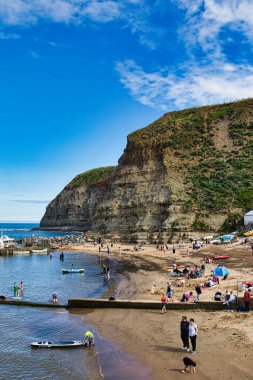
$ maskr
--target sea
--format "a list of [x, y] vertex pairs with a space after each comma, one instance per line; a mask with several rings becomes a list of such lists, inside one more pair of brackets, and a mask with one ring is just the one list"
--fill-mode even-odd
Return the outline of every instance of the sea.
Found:
[[[149, 371], [132, 357], [125, 352], [123, 348], [107, 340], [91, 327], [85, 324], [86, 312], [90, 314], [91, 310], [78, 310], [73, 312], [62, 308], [35, 308], [10, 305], [0, 305], [0, 329], [1, 333], [0, 346], [0, 359], [1, 365], [0, 380], [97, 380], [103, 379], [114, 380], [126, 380], [130, 378], [138, 380], [150, 380]], [[53, 252], [53, 256], [34, 254], [35, 255], [0, 257], [0, 294], [10, 299], [14, 297], [13, 282], [24, 282], [24, 291], [23, 300], [52, 303], [52, 293], [56, 291], [59, 296], [59, 304], [66, 304], [68, 299], [72, 297], [88, 297], [105, 298], [115, 294], [118, 283], [124, 275], [124, 268], [119, 261], [113, 261], [110, 257], [72, 252], [65, 252], [65, 257], [63, 263], [60, 259], [60, 252]], [[31, 341], [58, 341], [81, 340], [88, 329], [94, 333], [96, 346], [91, 348], [63, 349], [31, 349]], [[18, 240], [36, 234], [36, 236], [54, 236], [52, 232], [30, 230], [37, 224], [1, 223], [0, 229], [7, 235]], [[72, 264], [76, 268], [85, 268], [84, 273], [70, 274], [62, 274], [61, 268], [70, 268]], [[109, 266], [111, 270], [111, 279], [109, 283], [104, 281], [102, 274], [102, 264]]]
[[[16, 240], [20, 240], [24, 238], [29, 238], [33, 236], [48, 237], [60, 236], [69, 235], [70, 233], [70, 232], [48, 231], [37, 230], [35, 229], [40, 227], [38, 223], [0, 223], [0, 231], [2, 235], [7, 235], [7, 236]], [[71, 234], [76, 233], [71, 231]]]

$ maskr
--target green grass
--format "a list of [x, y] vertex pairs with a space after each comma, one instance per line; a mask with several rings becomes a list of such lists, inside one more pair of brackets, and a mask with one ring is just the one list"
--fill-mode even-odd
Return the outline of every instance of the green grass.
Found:
[[78, 175], [69, 183], [65, 189], [68, 190], [84, 185], [94, 185], [98, 183], [107, 179], [115, 168], [115, 166], [110, 166], [108, 167], [102, 167], [90, 170]]
[[[161, 148], [161, 152], [166, 147], [170, 153], [167, 165], [172, 157], [181, 161], [177, 166], [186, 169], [180, 175], [184, 176], [185, 196], [181, 206], [184, 211], [200, 212], [225, 211], [235, 208], [239, 208], [243, 211], [253, 207], [253, 162], [252, 158], [253, 152], [253, 99], [246, 99], [241, 101], [218, 105], [207, 106], [168, 113], [150, 125], [133, 133], [128, 136], [129, 144], [135, 146], [155, 146]], [[225, 144], [221, 150], [217, 148], [214, 141], [217, 124], [225, 122], [229, 129], [229, 134], [234, 146], [234, 150], [229, 150]]]

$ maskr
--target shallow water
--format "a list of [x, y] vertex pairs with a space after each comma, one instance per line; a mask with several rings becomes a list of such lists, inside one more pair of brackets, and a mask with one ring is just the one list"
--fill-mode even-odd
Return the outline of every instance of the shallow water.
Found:
[[[29, 300], [47, 302], [52, 299], [52, 293], [56, 291], [59, 294], [59, 303], [66, 303], [69, 297], [100, 297], [102, 293], [109, 290], [113, 293], [113, 285], [118, 276], [117, 271], [117, 264], [107, 258], [105, 259], [98, 256], [79, 253], [71, 253], [65, 252], [65, 258], [63, 263], [59, 258], [59, 252], [54, 252], [52, 260], [48, 255], [43, 255], [35, 254], [27, 256], [0, 257], [0, 293], [8, 297], [13, 296], [13, 287], [14, 281], [18, 282], [23, 281], [25, 285], [24, 300]], [[111, 280], [110, 284], [104, 282], [102, 275], [102, 262], [111, 267]], [[72, 263], [76, 269], [84, 268], [86, 272], [82, 273], [62, 274], [61, 269], [64, 268], [70, 269]]]
[[69, 314], [66, 310], [54, 309], [44, 309], [26, 308], [4, 305], [0, 305], [0, 327], [1, 335], [0, 346], [1, 380], [99, 380], [105, 379], [112, 380], [126, 380], [130, 378], [137, 380], [149, 380], [149, 371], [135, 361], [132, 357], [123, 352], [118, 346], [105, 340], [94, 332], [97, 347], [87, 348], [63, 349], [33, 349], [30, 345], [32, 341], [50, 340], [57, 341], [82, 340], [84, 332], [92, 328], [84, 325], [82, 315]]
[[83, 325], [80, 317], [70, 316], [67, 311], [59, 310], [43, 310], [2, 305], [0, 307], [0, 329], [1, 333], [0, 348], [0, 353], [1, 371], [0, 378], [3, 380], [16, 380], [20, 379], [47, 380], [69, 379], [76, 380], [83, 379], [88, 380], [85, 359], [85, 349], [61, 350], [33, 349], [29, 346], [32, 341], [49, 339], [56, 340], [82, 339]]
[[[31, 349], [30, 345], [31, 341], [52, 340], [59, 341], [82, 340], [84, 332], [92, 328], [84, 324], [83, 315], [71, 313], [63, 309], [42, 309], [0, 305], [0, 329], [1, 333], [0, 346], [1, 380], [66, 380], [126, 380], [130, 378], [137, 380], [146, 380], [150, 379], [148, 370], [138, 363], [118, 346], [104, 339], [95, 332], [96, 348], [60, 349]], [[0, 295], [13, 296], [13, 282], [23, 280], [25, 284], [24, 300], [31, 300], [46, 302], [50, 299], [53, 291], [57, 291], [60, 297], [60, 302], [65, 303], [69, 297], [99, 297], [114, 294], [115, 284], [119, 280], [124, 269], [123, 265], [106, 257], [76, 253], [65, 253], [64, 263], [59, 260], [59, 252], [55, 252], [52, 259], [46, 255], [0, 257]], [[103, 262], [111, 268], [112, 280], [110, 284], [104, 283], [102, 275], [102, 266]], [[61, 268], [69, 268], [73, 262], [75, 268], [85, 268], [85, 274], [61, 274]], [[84, 309], [84, 313], [90, 312]]]

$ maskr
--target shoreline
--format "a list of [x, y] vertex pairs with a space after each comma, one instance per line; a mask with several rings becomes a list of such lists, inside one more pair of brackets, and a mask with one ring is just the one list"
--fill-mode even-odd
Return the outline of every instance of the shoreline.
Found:
[[[181, 379], [182, 360], [184, 356], [190, 356], [181, 349], [181, 342], [179, 334], [179, 325], [182, 315], [186, 314], [188, 318], [194, 318], [199, 328], [199, 333], [197, 345], [197, 353], [194, 357], [197, 363], [197, 370], [196, 379], [215, 379], [219, 378], [224, 380], [235, 379], [252, 379], [253, 365], [250, 360], [251, 347], [253, 340], [253, 331], [251, 333], [252, 313], [227, 313], [224, 305], [224, 311], [209, 312], [196, 310], [180, 311], [168, 310], [167, 314], [161, 315], [159, 310], [107, 309], [93, 309], [85, 315], [84, 322], [90, 324], [100, 334], [118, 345], [138, 361], [151, 370], [153, 380]], [[125, 278], [120, 282], [117, 292], [117, 299], [121, 298], [155, 300], [160, 300], [161, 294], [165, 291], [167, 282], [170, 278], [170, 272], [165, 269], [165, 264], [169, 265], [174, 261], [181, 263], [188, 261], [199, 264], [204, 256], [226, 253], [230, 256], [229, 260], [222, 263], [230, 269], [230, 274], [227, 281], [221, 281], [219, 286], [224, 292], [227, 288], [235, 291], [239, 280], [249, 280], [250, 275], [253, 271], [252, 260], [251, 250], [246, 246], [231, 245], [222, 247], [218, 246], [206, 246], [202, 250], [194, 252], [189, 248], [178, 250], [174, 256], [170, 249], [165, 255], [154, 247], [145, 247], [143, 251], [137, 252], [133, 251], [133, 246], [121, 244], [121, 254], [119, 254], [119, 244], [114, 245], [110, 258], [123, 261], [126, 267]], [[97, 246], [74, 247], [73, 251], [84, 252], [98, 254], [98, 247]], [[204, 291], [203, 300], [211, 300], [216, 287]], [[191, 280], [186, 288], [176, 288], [176, 298], [186, 289], [193, 288], [195, 281]], [[214, 265], [210, 264], [206, 266], [206, 276], [208, 277]], [[151, 286], [156, 283], [156, 295], [151, 295]], [[107, 253], [102, 251], [101, 258], [107, 257]]]

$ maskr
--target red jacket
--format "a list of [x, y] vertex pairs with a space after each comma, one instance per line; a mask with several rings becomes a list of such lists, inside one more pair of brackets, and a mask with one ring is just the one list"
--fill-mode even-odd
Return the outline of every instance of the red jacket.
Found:
[[249, 291], [245, 291], [244, 296], [244, 301], [246, 302], [250, 302], [251, 295]]

